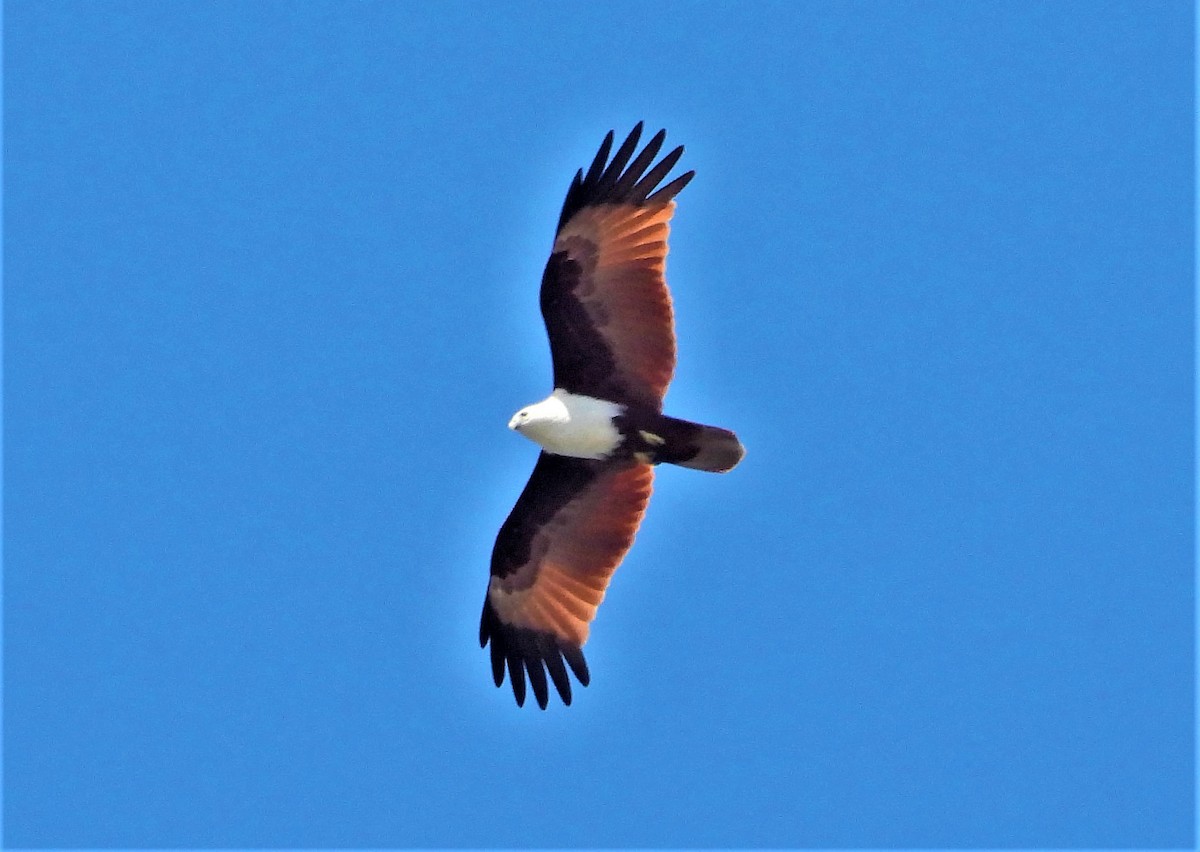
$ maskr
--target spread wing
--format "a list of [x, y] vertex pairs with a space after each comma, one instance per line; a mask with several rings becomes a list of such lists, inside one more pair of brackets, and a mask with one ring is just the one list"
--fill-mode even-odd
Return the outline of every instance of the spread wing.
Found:
[[541, 307], [551, 345], [555, 387], [579, 394], [661, 410], [662, 399], [674, 371], [676, 357], [672, 307], [665, 279], [668, 232], [676, 195], [695, 174], [690, 171], [655, 190], [683, 153], [680, 145], [650, 168], [665, 138], [665, 131], [658, 132], [631, 163], [643, 127], [640, 122], [608, 163], [613, 136], [610, 131], [586, 174], [580, 169], [568, 190], [551, 255], [544, 272], [541, 290]]
[[653, 467], [635, 462], [594, 461], [542, 453], [526, 486], [499, 533], [492, 555], [491, 574], [480, 625], [480, 647], [491, 643], [491, 663], [496, 686], [502, 685], [506, 665], [518, 706], [524, 704], [527, 676], [540, 708], [548, 703], [547, 673], [565, 704], [571, 704], [571, 687], [564, 660], [584, 687], [590, 680], [582, 649], [610, 578], [632, 544], [652, 490]]

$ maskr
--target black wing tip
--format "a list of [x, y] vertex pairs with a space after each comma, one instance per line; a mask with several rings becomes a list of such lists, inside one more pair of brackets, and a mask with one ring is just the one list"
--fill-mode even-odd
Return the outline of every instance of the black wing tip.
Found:
[[559, 219], [557, 230], [561, 229], [570, 218], [586, 207], [609, 203], [630, 203], [638, 205], [670, 201], [690, 180], [695, 172], [689, 172], [656, 192], [655, 188], [683, 154], [683, 146], [676, 147], [651, 168], [651, 164], [666, 138], [666, 129], [660, 129], [643, 147], [637, 158], [633, 156], [644, 128], [644, 121], [639, 121], [612, 157], [608, 158], [615, 136], [612, 130], [607, 133], [596, 156], [586, 174], [580, 169], [568, 190]]
[[671, 201], [692, 180], [695, 175], [694, 170], [690, 170], [676, 178], [655, 192], [646, 199], [646, 203], [655, 203]]
[[489, 599], [485, 596], [480, 629], [481, 648], [491, 643], [491, 658], [493, 681], [497, 687], [502, 687], [506, 668], [517, 705], [523, 708], [526, 697], [526, 679], [533, 692], [536, 703], [544, 711], [548, 705], [549, 693], [547, 675], [565, 706], [572, 704], [572, 690], [564, 660], [584, 688], [590, 683], [590, 674], [581, 648], [562, 641], [549, 632], [511, 626], [503, 622], [493, 608]]
[[579, 680], [580, 684], [586, 687], [590, 684], [590, 673], [582, 649], [576, 646], [569, 646], [563, 649], [563, 655], [575, 676]]

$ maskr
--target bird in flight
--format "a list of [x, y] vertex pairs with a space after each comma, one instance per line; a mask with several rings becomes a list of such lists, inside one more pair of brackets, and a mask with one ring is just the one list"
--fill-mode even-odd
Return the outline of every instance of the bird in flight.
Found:
[[614, 135], [609, 131], [586, 174], [580, 169], [568, 189], [541, 284], [540, 305], [550, 341], [554, 390], [546, 399], [520, 409], [507, 425], [543, 448], [531, 476], [496, 538], [480, 627], [481, 648], [489, 643], [495, 686], [502, 686], [506, 668], [517, 704], [524, 706], [527, 679], [540, 708], [548, 706], [548, 677], [567, 706], [573, 697], [567, 666], [584, 687], [591, 680], [582, 649], [611, 577], [631, 546], [651, 494], [654, 465], [664, 462], [706, 471], [727, 472], [741, 460], [745, 451], [733, 432], [663, 415], [663, 398], [675, 368], [676, 348], [671, 300], [664, 277], [668, 234], [676, 196], [695, 175], [692, 170], [659, 187], [684, 152], [678, 146], [651, 168], [666, 135], [660, 130], [634, 159], [643, 126], [639, 122], [609, 161]]

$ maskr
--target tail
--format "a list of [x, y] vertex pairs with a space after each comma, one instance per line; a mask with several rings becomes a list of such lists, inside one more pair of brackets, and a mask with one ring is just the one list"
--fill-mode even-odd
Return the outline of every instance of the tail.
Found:
[[735, 434], [726, 429], [663, 416], [656, 431], [664, 443], [654, 451], [654, 461], [670, 463], [685, 467], [712, 472], [727, 472], [736, 466], [745, 455], [745, 450]]

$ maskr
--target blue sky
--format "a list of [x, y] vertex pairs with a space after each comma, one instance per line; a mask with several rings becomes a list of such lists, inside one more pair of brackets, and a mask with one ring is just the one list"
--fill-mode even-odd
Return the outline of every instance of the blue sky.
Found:
[[[10, 846], [421, 846], [1184, 847], [1193, 841], [1193, 17], [1187, 2], [929, 2], [567, 6], [361, 3], [6, 3], [5, 12], [4, 842]], [[599, 614], [587, 649], [594, 680], [570, 708], [521, 709], [493, 685], [475, 634], [493, 537], [529, 474], [537, 449], [504, 428], [512, 411], [549, 391], [549, 360], [536, 293], [564, 189], [605, 135], [642, 121], [688, 147], [680, 167], [698, 174], [678, 199], [669, 267], [681, 347], [670, 412], [738, 430], [749, 455], [728, 477], [662, 468], [646, 521]]]

